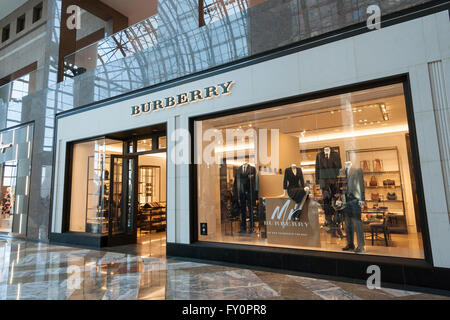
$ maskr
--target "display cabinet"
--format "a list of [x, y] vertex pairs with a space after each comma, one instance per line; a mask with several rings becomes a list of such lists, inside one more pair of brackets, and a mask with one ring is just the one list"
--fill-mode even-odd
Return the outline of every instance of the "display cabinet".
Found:
[[353, 150], [347, 151], [347, 161], [351, 161], [355, 167], [359, 167], [363, 170], [366, 192], [366, 200], [367, 208], [362, 212], [388, 212], [390, 217], [391, 225], [391, 232], [402, 233], [407, 233], [407, 228], [404, 195], [404, 186], [402, 180], [401, 168], [398, 151], [396, 147], [390, 148], [381, 148], [375, 149]]
[[151, 232], [154, 231], [158, 232], [166, 230], [166, 202], [154, 202], [150, 204], [147, 204], [140, 208], [138, 218], [138, 227], [140, 232], [145, 231]]
[[139, 231], [164, 231], [166, 228], [166, 207], [165, 203], [160, 201], [161, 195], [161, 167], [145, 165], [139, 167], [139, 179], [138, 198], [139, 204], [138, 225]]
[[138, 196], [138, 200], [141, 205], [145, 205], [145, 204], [159, 201], [160, 195], [161, 168], [162, 167], [156, 166], [151, 166], [147, 165], [145, 166], [139, 166], [139, 181]]

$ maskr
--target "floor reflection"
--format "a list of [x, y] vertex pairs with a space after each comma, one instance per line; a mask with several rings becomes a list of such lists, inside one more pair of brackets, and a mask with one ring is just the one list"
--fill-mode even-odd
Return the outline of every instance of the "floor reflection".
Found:
[[[166, 240], [143, 243], [151, 238], [142, 240], [138, 246], [114, 248], [120, 252], [92, 250], [12, 240], [0, 239], [0, 300], [134, 300], [138, 299], [153, 300], [175, 299], [180, 300], [191, 299], [195, 300], [228, 299], [244, 300], [253, 299], [340, 299], [344, 300], [355, 299], [440, 299], [449, 297], [392, 289], [370, 290], [363, 284], [324, 280], [308, 277], [245, 269], [165, 258], [161, 254]], [[150, 245], [156, 245], [156, 248], [146, 248]]]

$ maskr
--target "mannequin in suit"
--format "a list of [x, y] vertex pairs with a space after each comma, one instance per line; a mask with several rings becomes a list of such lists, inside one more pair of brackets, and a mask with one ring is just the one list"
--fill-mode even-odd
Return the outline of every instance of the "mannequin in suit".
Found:
[[287, 189], [287, 193], [291, 199], [295, 201], [297, 204], [302, 202], [307, 192], [305, 190], [305, 186], [303, 174], [301, 168], [299, 168], [293, 163], [289, 168], [285, 169], [285, 174], [284, 178], [283, 187], [286, 192]]
[[251, 165], [246, 161], [243, 165], [239, 167], [235, 174], [235, 177], [233, 187], [233, 196], [235, 197], [241, 216], [241, 224], [240, 233], [247, 233], [247, 225], [246, 220], [248, 215], [250, 219], [250, 224], [248, 232], [252, 234], [254, 225], [253, 216], [253, 210], [256, 206], [256, 201], [258, 197], [259, 183], [258, 172], [257, 174], [256, 168]]
[[326, 221], [326, 225], [332, 227], [334, 223], [332, 218], [334, 213], [332, 206], [332, 200], [334, 196], [337, 192], [337, 178], [339, 174], [339, 170], [343, 167], [342, 166], [340, 155], [338, 152], [334, 152], [331, 147], [327, 146], [322, 151], [317, 154], [316, 159], [316, 184], [320, 185], [322, 191], [323, 201], [323, 207], [325, 214]]
[[[354, 250], [355, 253], [364, 253], [365, 249], [364, 232], [361, 217], [361, 208], [365, 200], [365, 186], [363, 173], [362, 169], [353, 168], [352, 162], [345, 162], [345, 172], [347, 180], [347, 185], [345, 193], [346, 205], [343, 211], [346, 223], [347, 245], [343, 250], [348, 251]], [[354, 241], [354, 233], [356, 230], [358, 246], [355, 250]]]

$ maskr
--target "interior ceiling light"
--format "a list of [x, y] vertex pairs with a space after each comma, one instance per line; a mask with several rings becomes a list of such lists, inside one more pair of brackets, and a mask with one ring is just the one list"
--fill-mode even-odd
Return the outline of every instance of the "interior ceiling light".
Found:
[[299, 142], [302, 143], [320, 142], [323, 141], [334, 140], [367, 136], [382, 134], [399, 133], [406, 132], [410, 131], [408, 125], [401, 125], [397, 126], [392, 126], [383, 128], [371, 129], [365, 129], [352, 131], [342, 132], [338, 134], [337, 133], [325, 134], [313, 135], [309, 137], [299, 138]]
[[216, 147], [215, 150], [216, 153], [230, 152], [233, 151], [250, 150], [254, 150], [255, 148], [255, 144], [242, 144], [238, 145], [229, 145], [221, 147]]
[[388, 121], [390, 120], [389, 115], [387, 111], [386, 104], [382, 103], [378, 105], [380, 106], [379, 107], [382, 113], [384, 121]]
[[148, 154], [144, 156], [149, 157], [151, 158], [153, 157], [162, 158], [166, 158], [166, 153], [156, 153], [152, 154]]
[[[241, 166], [245, 164], [246, 162], [244, 161], [228, 160], [226, 162], [227, 165], [237, 166]], [[256, 163], [252, 162], [248, 162], [251, 166], [256, 166]]]

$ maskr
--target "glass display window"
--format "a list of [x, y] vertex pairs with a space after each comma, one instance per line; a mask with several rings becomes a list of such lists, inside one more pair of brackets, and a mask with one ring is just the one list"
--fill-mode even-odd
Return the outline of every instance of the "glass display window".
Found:
[[0, 228], [0, 232], [17, 234], [21, 235], [26, 234], [28, 217], [31, 168], [31, 159], [33, 143], [33, 132], [34, 126], [31, 124], [0, 132]]
[[123, 142], [105, 138], [73, 144], [72, 155], [72, 168], [70, 210], [70, 222], [69, 231], [96, 234], [104, 234], [108, 233], [109, 223], [108, 219], [110, 206], [111, 160], [111, 155], [121, 155], [123, 152]]
[[160, 136], [162, 137], [158, 137], [158, 149], [166, 149], [167, 147], [167, 137], [165, 136]]
[[143, 152], [152, 151], [153, 149], [153, 141], [150, 137], [149, 139], [145, 139], [137, 141], [137, 152]]
[[245, 112], [194, 122], [195, 138], [197, 205], [198, 224], [208, 228], [199, 228], [198, 240], [202, 241], [234, 243], [259, 246], [269, 246], [413, 258], [424, 259], [424, 253], [418, 210], [414, 205], [417, 196], [412, 186], [415, 172], [410, 165], [412, 156], [408, 149], [410, 136], [403, 84], [394, 84], [376, 88]]

